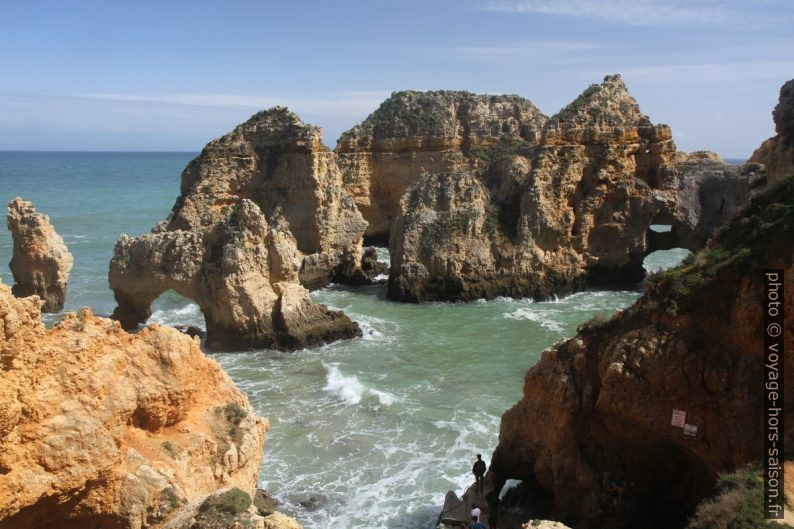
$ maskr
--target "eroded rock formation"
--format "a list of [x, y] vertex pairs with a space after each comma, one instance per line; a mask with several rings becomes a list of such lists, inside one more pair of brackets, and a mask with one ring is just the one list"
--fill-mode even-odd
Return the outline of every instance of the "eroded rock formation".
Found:
[[[462, 172], [426, 173], [402, 196], [401, 213], [391, 228], [390, 247], [392, 262], [388, 293], [391, 299], [418, 302], [435, 299], [466, 300], [500, 295], [542, 297], [566, 292], [585, 285], [639, 281], [643, 276], [642, 260], [650, 251], [679, 246], [692, 249], [701, 247], [716, 227], [722, 225], [749, 194], [751, 177], [749, 168], [733, 168], [707, 154], [677, 155], [669, 126], [652, 124], [639, 108], [619, 76], [607, 76], [602, 84], [593, 85], [559, 113], [543, 123], [542, 133], [530, 135], [533, 141], [501, 141], [483, 156], [490, 163]], [[671, 230], [664, 240], [651, 234], [650, 224], [670, 224]]]
[[320, 129], [305, 124], [283, 107], [258, 113], [223, 137], [210, 142], [183, 172], [181, 194], [168, 218], [153, 229], [151, 234], [136, 238], [120, 237], [111, 262], [109, 280], [119, 305], [113, 315], [128, 329], [149, 318], [151, 301], [169, 288], [197, 302], [206, 318], [208, 347], [228, 349], [267, 346], [294, 348], [361, 334], [358, 326], [342, 314], [311, 303], [303, 286], [318, 287], [333, 279], [354, 276], [358, 271], [362, 237], [366, 224], [344, 188], [334, 153], [322, 145]]
[[248, 199], [257, 204], [271, 223], [284, 226], [294, 237], [299, 251], [306, 257], [301, 269], [301, 281], [310, 288], [327, 283], [336, 274], [343, 275], [356, 267], [362, 237], [366, 224], [349, 194], [345, 191], [335, 154], [322, 144], [321, 128], [305, 124], [295, 115], [281, 106], [256, 114], [228, 134], [209, 143], [198, 157], [190, 162], [182, 174], [181, 194], [168, 218], [153, 231], [199, 231], [226, 219], [241, 199]]
[[470, 170], [482, 166], [488, 151], [501, 145], [525, 144], [532, 145], [538, 142], [546, 117], [529, 101], [518, 96], [494, 96], [455, 91], [403, 91], [393, 93], [378, 109], [361, 123], [341, 136], [336, 147], [346, 186], [369, 225], [366, 233], [368, 237], [384, 239], [388, 237], [393, 220], [400, 215], [399, 203], [403, 194], [424, 172], [435, 173]]
[[18, 297], [37, 295], [44, 301], [41, 309], [45, 312], [59, 312], [64, 306], [68, 277], [73, 265], [73, 258], [60, 235], [56, 233], [47, 216], [36, 212], [31, 202], [16, 198], [8, 203], [7, 224], [13, 238], [13, 254], [10, 265], [15, 282], [13, 293]]
[[168, 289], [195, 301], [203, 313], [207, 327], [206, 344], [211, 349], [240, 349], [256, 347], [276, 347], [293, 349], [360, 335], [360, 328], [343, 314], [311, 303], [306, 289], [298, 283], [302, 256], [292, 235], [284, 228], [271, 228], [258, 206], [248, 199], [242, 199], [230, 208], [228, 216], [202, 229], [193, 231], [165, 230], [134, 238], [123, 236], [117, 241], [110, 267], [109, 281], [119, 304], [112, 316], [129, 329], [151, 316], [151, 302]]
[[48, 527], [135, 529], [160, 526], [189, 504], [222, 487], [235, 486], [253, 495], [262, 459], [267, 420], [257, 416], [246, 399], [215, 361], [203, 355], [196, 340], [169, 328], [153, 325], [132, 336], [122, 330], [117, 321], [96, 317], [87, 309], [68, 314], [59, 325], [47, 331], [40, 322], [39, 303], [35, 298], [14, 299], [6, 285], [0, 286], [0, 435], [0, 527], [13, 529]]
[[[784, 269], [785, 305], [794, 303], [794, 179], [790, 179], [756, 198], [716, 236], [711, 244], [680, 267], [649, 277], [642, 299], [607, 322], [590, 322], [582, 326], [577, 335], [545, 350], [539, 362], [527, 372], [522, 400], [503, 415], [498, 446], [492, 458], [490, 477], [499, 485], [509, 478], [524, 480], [534, 490], [533, 507], [544, 506], [547, 515], [578, 528], [613, 527], [652, 528], [682, 527], [702, 498], [714, 491], [717, 473], [732, 470], [763, 457], [763, 385], [765, 354], [762, 337], [764, 272], [766, 268]], [[673, 408], [686, 411], [685, 422], [696, 427], [695, 436], [685, 435], [683, 429], [671, 425]], [[794, 337], [787, 332], [780, 367], [794, 363]], [[794, 388], [786, 388], [783, 398], [786, 408], [794, 405]], [[794, 426], [786, 423], [784, 434], [787, 443], [794, 442]], [[794, 314], [786, 312], [785, 329], [794, 328]]]
[[776, 182], [794, 173], [794, 78], [781, 86], [779, 102], [772, 113], [777, 135], [767, 140], [754, 152], [749, 161], [764, 164], [770, 182]]

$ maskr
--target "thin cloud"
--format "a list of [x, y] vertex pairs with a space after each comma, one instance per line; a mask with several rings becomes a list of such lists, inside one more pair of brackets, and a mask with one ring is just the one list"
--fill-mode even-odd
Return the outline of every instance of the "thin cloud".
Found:
[[377, 107], [385, 98], [382, 92], [358, 92], [340, 93], [334, 98], [303, 98], [231, 94], [203, 93], [165, 94], [146, 95], [101, 93], [81, 94], [76, 97], [116, 101], [158, 103], [163, 104], [248, 110], [253, 111], [261, 110], [277, 106], [285, 106], [300, 115], [309, 115], [331, 119], [342, 119], [347, 120], [353, 117], [365, 116]]
[[717, 63], [692, 63], [664, 64], [626, 68], [622, 70], [622, 74], [627, 77], [650, 79], [654, 80], [665, 79], [675, 79], [684, 77], [690, 81], [700, 81], [714, 84], [719, 80], [727, 80], [739, 78], [762, 79], [777, 79], [790, 77], [790, 72], [794, 70], [794, 61], [779, 60], [781, 61], [752, 61]]
[[610, 43], [568, 40], [538, 40], [536, 41], [521, 41], [496, 45], [457, 45], [430, 47], [413, 47], [407, 48], [423, 55], [431, 54], [440, 58], [448, 59], [490, 62], [501, 62], [522, 59], [532, 59], [536, 61], [547, 60], [556, 64], [589, 55], [587, 52], [609, 48]]
[[529, 42], [519, 42], [504, 46], [463, 46], [444, 48], [444, 50], [452, 53], [465, 55], [472, 58], [489, 59], [496, 59], [517, 58], [530, 56], [543, 52], [557, 51], [561, 52], [595, 50], [610, 47], [606, 43], [601, 43], [570, 41], [531, 41]]
[[650, 0], [527, 0], [518, 2], [491, 2], [481, 6], [482, 10], [508, 13], [550, 15], [597, 19], [607, 22], [630, 25], [670, 25], [723, 23], [736, 20], [737, 15], [720, 4], [695, 6], [690, 2]]

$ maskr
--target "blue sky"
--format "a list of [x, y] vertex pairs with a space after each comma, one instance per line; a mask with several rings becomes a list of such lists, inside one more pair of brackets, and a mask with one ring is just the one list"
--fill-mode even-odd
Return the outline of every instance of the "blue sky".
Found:
[[522, 0], [270, 2], [264, 1], [191, 2], [19, 1], [3, 0], [0, 6], [0, 150], [197, 150], [258, 110], [279, 104], [288, 106], [308, 122], [324, 127], [326, 143], [333, 146], [339, 133], [361, 120], [394, 90], [462, 89], [482, 93], [514, 93], [528, 98], [550, 116], [607, 73], [621, 73], [644, 112], [655, 122], [671, 124], [680, 150], [712, 149], [727, 157], [745, 157], [774, 131], [771, 116], [780, 85], [794, 75], [794, 0], [723, 1], [719, 0]]

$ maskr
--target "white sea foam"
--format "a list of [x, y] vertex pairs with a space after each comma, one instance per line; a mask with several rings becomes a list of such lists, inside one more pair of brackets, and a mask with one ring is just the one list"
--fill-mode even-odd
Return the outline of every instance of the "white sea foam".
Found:
[[560, 323], [550, 317], [560, 311], [552, 310], [546, 310], [530, 308], [520, 308], [511, 312], [503, 314], [504, 318], [516, 320], [525, 320], [537, 323], [542, 327], [554, 332], [562, 332], [563, 328]]
[[163, 325], [194, 325], [203, 329], [205, 325], [204, 319], [200, 309], [197, 304], [191, 303], [178, 308], [160, 309], [154, 311], [149, 319], [147, 323], [157, 323]]
[[323, 389], [337, 396], [350, 404], [359, 404], [365, 396], [374, 396], [382, 406], [389, 406], [397, 399], [394, 395], [384, 391], [368, 388], [354, 375], [347, 375], [343, 374], [337, 365], [330, 365], [323, 363], [327, 371], [326, 383]]

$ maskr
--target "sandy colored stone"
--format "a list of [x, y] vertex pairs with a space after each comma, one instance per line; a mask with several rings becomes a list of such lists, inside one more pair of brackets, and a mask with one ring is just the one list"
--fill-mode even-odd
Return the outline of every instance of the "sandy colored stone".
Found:
[[[700, 249], [718, 226], [722, 226], [749, 197], [752, 176], [749, 168], [728, 166], [712, 154], [698, 153], [688, 156], [676, 152], [669, 126], [652, 124], [632, 98], [620, 76], [607, 76], [601, 84], [589, 86], [576, 100], [544, 123], [538, 143], [514, 143], [512, 148], [496, 147], [489, 151], [489, 163], [462, 171], [423, 174], [404, 194], [389, 237], [392, 266], [389, 279], [389, 298], [402, 301], [469, 300], [499, 296], [546, 298], [591, 285], [624, 284], [639, 281], [644, 276], [643, 259], [649, 252], [677, 247]], [[662, 237], [649, 230], [651, 224], [669, 224], [673, 230]]]
[[17, 197], [8, 203], [7, 224], [13, 238], [13, 254], [10, 265], [15, 282], [12, 290], [15, 296], [22, 297], [37, 295], [43, 301], [42, 312], [57, 312], [62, 309], [65, 301], [68, 277], [73, 265], [73, 257], [67, 248], [61, 236], [56, 233], [47, 215], [37, 213], [32, 203]]
[[356, 267], [363, 233], [367, 225], [344, 187], [334, 152], [323, 145], [321, 129], [304, 123], [286, 108], [276, 107], [256, 114], [228, 134], [209, 143], [198, 157], [191, 161], [182, 174], [181, 194], [168, 218], [157, 230], [201, 231], [226, 218], [242, 199], [252, 200], [259, 207], [273, 226], [282, 226], [294, 237], [298, 250], [305, 256], [315, 256], [301, 271], [303, 284], [311, 287], [327, 283], [334, 275]]
[[[168, 218], [153, 228], [152, 233], [134, 238], [122, 235], [116, 244], [108, 278], [118, 304], [113, 316], [129, 330], [146, 321], [151, 313], [151, 303], [168, 288], [197, 302], [206, 320], [208, 348], [229, 350], [262, 347], [298, 348], [361, 335], [359, 327], [343, 314], [312, 305], [301, 284], [314, 289], [336, 279], [361, 275], [359, 264], [365, 223], [351, 196], [344, 189], [335, 154], [322, 144], [320, 128], [306, 125], [285, 108], [278, 107], [258, 113], [226, 135], [209, 143], [198, 157], [190, 162], [182, 175], [181, 193]], [[302, 307], [284, 315], [276, 306]], [[281, 290], [290, 292], [290, 300], [281, 300]], [[284, 284], [278, 293], [273, 289], [276, 283]]]
[[529, 101], [518, 96], [504, 95], [480, 95], [460, 91], [394, 92], [380, 107], [362, 122], [341, 136], [335, 148], [344, 177], [345, 185], [369, 224], [366, 234], [374, 238], [388, 238], [392, 222], [400, 215], [400, 199], [405, 192], [424, 172], [435, 173], [470, 170], [483, 165], [482, 154], [501, 142], [533, 145], [537, 143], [546, 117]]
[[[714, 492], [718, 473], [734, 470], [757, 460], [763, 452], [763, 381], [764, 373], [763, 316], [763, 270], [769, 267], [785, 270], [785, 305], [794, 303], [794, 252], [790, 243], [794, 234], [794, 217], [789, 213], [794, 202], [794, 183], [791, 179], [758, 197], [720, 233], [703, 253], [679, 269], [648, 278], [644, 294], [634, 305], [605, 322], [584, 324], [576, 335], [549, 347], [526, 375], [522, 399], [502, 416], [498, 447], [493, 456], [489, 475], [497, 484], [506, 479], [521, 479], [535, 491], [535, 497], [548, 497], [547, 515], [577, 528], [633, 526], [632, 519], [653, 519], [662, 527], [682, 527], [700, 501]], [[698, 428], [693, 438], [671, 424], [673, 409], [686, 410], [686, 422]], [[794, 336], [786, 332], [783, 365], [791, 366], [794, 361]], [[612, 481], [629, 483], [617, 509], [615, 495], [610, 490]], [[787, 387], [781, 398], [786, 408], [794, 405], [794, 392]], [[787, 423], [783, 433], [787, 444], [794, 441], [794, 426]], [[784, 328], [794, 329], [794, 314], [786, 313]]]
[[123, 236], [117, 241], [110, 267], [109, 281], [118, 304], [113, 316], [126, 328], [134, 328], [151, 315], [151, 303], [164, 292], [170, 289], [196, 302], [204, 315], [207, 329], [206, 346], [212, 349], [236, 350], [257, 347], [298, 348], [361, 335], [358, 326], [343, 314], [311, 303], [306, 289], [298, 283], [302, 256], [291, 233], [283, 226], [271, 228], [258, 206], [248, 199], [241, 199], [227, 216], [206, 228], [193, 231], [165, 230], [134, 238]]
[[[0, 401], [0, 517], [0, 527], [132, 528], [155, 527], [185, 503], [225, 486], [237, 486], [253, 495], [262, 459], [267, 420], [257, 416], [244, 396], [214, 360], [202, 354], [198, 342], [173, 329], [152, 325], [132, 336], [122, 330], [117, 321], [96, 317], [87, 309], [67, 314], [63, 321], [48, 332], [39, 321], [38, 301], [11, 297], [10, 288], [0, 284]], [[227, 405], [237, 411], [229, 420]]]

